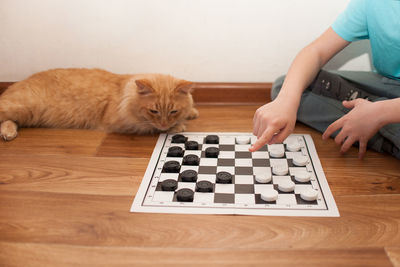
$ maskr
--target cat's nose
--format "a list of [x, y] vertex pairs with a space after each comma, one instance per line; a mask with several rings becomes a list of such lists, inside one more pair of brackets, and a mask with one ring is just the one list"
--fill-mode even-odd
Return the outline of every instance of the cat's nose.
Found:
[[168, 124], [166, 123], [160, 123], [161, 128], [164, 129], [168, 128]]

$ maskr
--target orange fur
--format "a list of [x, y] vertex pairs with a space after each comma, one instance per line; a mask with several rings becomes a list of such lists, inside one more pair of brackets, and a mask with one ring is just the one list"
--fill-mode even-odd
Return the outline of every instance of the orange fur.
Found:
[[166, 131], [177, 132], [185, 130], [184, 122], [188, 119], [193, 119], [198, 116], [198, 112], [193, 106], [193, 100], [191, 94], [192, 83], [175, 78], [169, 75], [155, 74], [120, 75], [97, 69], [54, 69], [32, 75], [27, 79], [12, 85], [0, 96], [0, 135], [6, 140], [12, 140], [16, 135], [17, 127], [42, 127], [99, 129], [109, 132], [132, 133], [150, 133], [160, 131]]

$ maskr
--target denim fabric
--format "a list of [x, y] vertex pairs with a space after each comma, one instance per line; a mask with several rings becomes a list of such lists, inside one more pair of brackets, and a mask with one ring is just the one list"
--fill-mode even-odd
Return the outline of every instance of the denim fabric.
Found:
[[[330, 124], [349, 112], [349, 110], [343, 107], [341, 101], [320, 95], [311, 92], [311, 88], [307, 88], [303, 93], [297, 115], [297, 120], [323, 133]], [[369, 92], [374, 95], [379, 96], [379, 98], [373, 101], [378, 101], [400, 97], [400, 82], [382, 77], [378, 74], [369, 72], [359, 72], [337, 71], [335, 73], [348, 80], [359, 85], [365, 91]], [[399, 159], [400, 159], [400, 123], [386, 125], [380, 129], [378, 133], [369, 140], [368, 145], [369, 148], [379, 152], [386, 152]], [[271, 96], [272, 100], [276, 98], [283, 84], [285, 76], [281, 76], [275, 82], [272, 87]], [[333, 137], [338, 133], [336, 132]]]

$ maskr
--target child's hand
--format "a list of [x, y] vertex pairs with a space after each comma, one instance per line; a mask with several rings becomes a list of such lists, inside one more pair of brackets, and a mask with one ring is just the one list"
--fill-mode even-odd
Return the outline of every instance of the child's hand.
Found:
[[273, 101], [257, 109], [254, 116], [253, 121], [253, 133], [258, 139], [249, 150], [249, 151], [253, 152], [261, 148], [264, 144], [269, 143], [269, 144], [282, 142], [293, 130], [295, 126], [296, 118], [297, 107], [290, 102], [283, 99], [282, 100], [278, 97]]
[[325, 141], [329, 136], [337, 130], [341, 129], [335, 139], [336, 144], [341, 145], [341, 152], [344, 153], [357, 141], [359, 142], [359, 158], [363, 158], [366, 152], [367, 144], [368, 140], [384, 125], [381, 124], [378, 107], [372, 102], [360, 98], [350, 101], [343, 101], [343, 106], [352, 110], [347, 114], [333, 123], [327, 128], [322, 137]]

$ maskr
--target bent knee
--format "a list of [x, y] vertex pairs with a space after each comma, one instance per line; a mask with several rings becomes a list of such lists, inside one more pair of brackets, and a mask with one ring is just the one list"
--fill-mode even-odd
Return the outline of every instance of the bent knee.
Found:
[[274, 82], [272, 86], [271, 93], [271, 99], [274, 100], [276, 98], [280, 91], [284, 82], [286, 75], [284, 75], [279, 77], [278, 77]]

